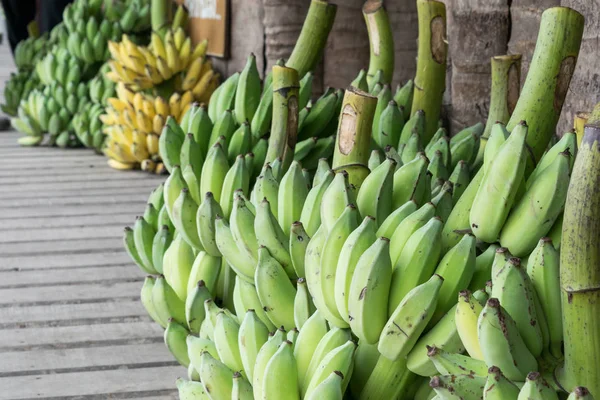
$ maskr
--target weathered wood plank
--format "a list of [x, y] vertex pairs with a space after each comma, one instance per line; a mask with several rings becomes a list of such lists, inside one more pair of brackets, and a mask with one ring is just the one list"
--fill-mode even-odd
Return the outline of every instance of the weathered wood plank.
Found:
[[[0, 211], [0, 220], [10, 219], [47, 217], [62, 218], [68, 217], [73, 218], [81, 216], [101, 215], [112, 214], [115, 210], [113, 208], [102, 205], [78, 205], [68, 206], [63, 205], [59, 206], [47, 207], [42, 206], [23, 208], [14, 208], [7, 210]], [[120, 212], [130, 212], [132, 216], [141, 213], [140, 203], [127, 203], [120, 204], [118, 208]]]
[[121, 322], [129, 317], [134, 321], [149, 320], [137, 296], [135, 298], [101, 302], [63, 305], [62, 304], [31, 306], [25, 311], [19, 307], [0, 308], [0, 328], [14, 328], [20, 326], [45, 326], [90, 325], [104, 323], [111, 321]]
[[171, 363], [175, 360], [166, 347], [153, 344], [141, 344], [139, 345], [115, 345], [103, 347], [82, 348], [9, 352], [2, 353], [3, 363], [0, 364], [0, 376], [15, 376], [22, 375], [27, 372], [37, 371], [36, 375], [41, 374], [51, 373], [55, 370], [80, 370], [105, 368], [106, 369], [116, 369], [125, 366], [133, 367], [138, 364], [161, 363]]
[[64, 285], [46, 286], [31, 288], [18, 288], [0, 289], [0, 307], [17, 306], [25, 308], [33, 305], [50, 304], [54, 303], [58, 304], [62, 302], [67, 303], [84, 302], [90, 300], [98, 301], [110, 299], [129, 298], [134, 297], [139, 291], [142, 285], [142, 277], [138, 277], [131, 279], [123, 279], [120, 281], [108, 281], [89, 283]]
[[89, 254], [88, 258], [94, 258], [96, 254], [105, 251], [121, 251], [123, 248], [122, 239], [116, 235], [112, 237], [63, 240], [62, 238], [57, 238], [51, 240], [32, 242], [4, 243], [0, 243], [0, 253], [10, 259], [10, 256], [29, 255], [33, 255], [44, 256], [54, 254], [62, 254], [64, 258], [68, 258], [72, 254]]
[[[120, 224], [115, 224], [104, 226], [95, 226], [91, 227], [85, 226], [74, 228], [69, 227], [61, 228], [56, 228], [29, 230], [23, 230], [15, 232], [7, 231], [0, 231], [0, 243], [8, 244], [13, 243], [37, 241], [58, 240], [78, 240], [91, 238], [95, 239], [104, 238], [110, 238], [121, 237], [124, 226]], [[85, 247], [85, 243], [82, 243], [81, 249]]]
[[177, 377], [186, 375], [186, 371], [180, 366], [126, 369], [91, 372], [80, 372], [61, 374], [34, 375], [15, 377], [0, 378], [0, 385], [4, 390], [0, 391], [0, 400], [19, 400], [38, 398], [50, 398], [54, 397], [63, 398], [71, 396], [86, 399], [90, 396], [95, 399], [110, 398], [112, 394], [128, 392], [138, 393], [138, 397], [144, 397], [144, 393], [154, 397], [160, 393], [156, 391], [166, 391], [162, 393], [173, 393], [174, 383]]
[[143, 205], [148, 196], [144, 189], [138, 189], [138, 193], [111, 193], [102, 195], [61, 197], [48, 197], [43, 194], [37, 197], [4, 199], [0, 204], [0, 208], [8, 209], [17, 208], [45, 206], [74, 205], [82, 205], [84, 206], [89, 204], [94, 205], [103, 204], [110, 205], [117, 204], [134, 203], [138, 204], [141, 213], [143, 213]]
[[70, 254], [67, 258], [63, 253], [43, 255], [25, 255], [5, 256], [0, 259], [0, 270], [9, 270], [17, 268], [21, 270], [40, 269], [48, 269], [65, 268], [122, 265], [130, 262], [129, 258], [124, 249], [120, 248], [117, 250], [106, 250], [101, 253], [94, 254], [93, 257], [88, 254]]
[[0, 271], [0, 288], [14, 288], [19, 287], [23, 288], [27, 287], [29, 288], [55, 285], [59, 284], [64, 285], [77, 284], [89, 282], [96, 282], [100, 284], [102, 281], [111, 280], [130, 280], [143, 277], [143, 273], [137, 267], [132, 264], [123, 264], [125, 265], [94, 267], [87, 267], [51, 270], [16, 270]]

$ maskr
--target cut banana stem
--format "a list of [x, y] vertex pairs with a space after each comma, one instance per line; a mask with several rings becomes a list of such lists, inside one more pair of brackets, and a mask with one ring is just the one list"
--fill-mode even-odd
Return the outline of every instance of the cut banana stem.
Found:
[[370, 50], [369, 67], [367, 73], [367, 83], [371, 84], [377, 71], [382, 70], [383, 83], [391, 83], [394, 70], [394, 43], [391, 26], [387, 12], [384, 7], [382, 0], [367, 0], [363, 6], [363, 15], [365, 19], [368, 31], [370, 46]]

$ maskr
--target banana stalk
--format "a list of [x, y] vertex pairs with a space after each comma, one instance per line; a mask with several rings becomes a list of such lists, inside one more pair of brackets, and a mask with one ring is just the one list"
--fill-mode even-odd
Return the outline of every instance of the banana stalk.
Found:
[[337, 9], [336, 5], [330, 3], [326, 0], [312, 0], [301, 31], [295, 46], [286, 64], [287, 67], [297, 70], [299, 78], [302, 78], [305, 74], [313, 69], [321, 56], [334, 21]]
[[508, 132], [512, 130], [519, 122], [525, 120], [529, 128], [527, 139], [527, 143], [530, 153], [526, 170], [526, 177], [530, 174], [533, 168], [546, 149], [551, 138], [554, 134], [571, 78], [574, 72], [582, 37], [584, 25], [584, 17], [576, 11], [566, 7], [554, 7], [546, 10], [542, 15], [538, 38], [528, 74], [519, 99], [507, 126]]
[[367, 80], [370, 88], [373, 79], [376, 73], [381, 69], [384, 83], [391, 83], [394, 69], [394, 44], [392, 32], [387, 12], [384, 7], [382, 0], [367, 0], [363, 7], [363, 13], [367, 26], [370, 45], [370, 61], [367, 73]]
[[574, 128], [576, 135], [577, 139], [577, 143], [578, 149], [581, 145], [582, 139], [584, 135], [584, 128], [590, 116], [589, 113], [580, 111], [575, 114], [574, 121]]
[[274, 65], [272, 74], [273, 102], [273, 113], [270, 139], [265, 162], [273, 163], [276, 159], [281, 158], [283, 162], [280, 179], [287, 170], [292, 161], [297, 139], [298, 123], [298, 116], [299, 76], [297, 71], [291, 68]]
[[351, 86], [345, 93], [339, 120], [338, 130], [332, 165], [334, 171], [346, 170], [349, 175], [349, 182], [358, 188], [369, 174], [368, 161], [370, 153], [372, 123], [377, 103], [377, 98]]
[[165, 33], [169, 26], [171, 20], [172, 4], [171, 0], [152, 0], [151, 7], [151, 22], [152, 30], [156, 32], [163, 38]]
[[414, 115], [416, 111], [421, 110], [425, 112], [425, 131], [421, 143], [428, 143], [437, 129], [441, 111], [443, 93], [445, 89], [446, 67], [448, 45], [446, 37], [446, 8], [444, 3], [432, 0], [417, 0], [417, 8], [419, 27], [417, 65], [417, 70], [414, 82], [414, 94], [411, 115]]
[[[600, 258], [600, 248], [597, 243], [600, 232], [600, 119], [590, 119], [585, 127], [585, 133], [574, 165], [565, 208], [561, 245], [561, 262], [560, 275], [563, 317], [564, 347], [565, 359], [564, 368], [558, 373], [559, 383], [568, 391], [572, 391], [576, 385], [584, 385], [596, 397], [600, 396], [600, 334]], [[600, 110], [600, 104], [595, 107]]]

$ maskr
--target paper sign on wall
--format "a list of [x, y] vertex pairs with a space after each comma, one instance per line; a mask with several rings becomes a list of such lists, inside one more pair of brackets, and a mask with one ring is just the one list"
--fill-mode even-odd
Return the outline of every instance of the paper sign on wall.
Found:
[[228, 0], [185, 0], [185, 4], [188, 9], [190, 18], [190, 34], [194, 43], [197, 43], [203, 40], [208, 40], [207, 54], [214, 56], [223, 58], [228, 57], [228, 49], [229, 45], [228, 40]]

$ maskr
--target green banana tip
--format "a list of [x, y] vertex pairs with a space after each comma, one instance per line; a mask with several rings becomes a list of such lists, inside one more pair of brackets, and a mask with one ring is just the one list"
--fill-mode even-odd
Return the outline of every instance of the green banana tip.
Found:
[[528, 373], [527, 378], [528, 381], [534, 381], [538, 380], [541, 376], [541, 375], [539, 372], [535, 371], [533, 372]]
[[440, 377], [436, 375], [432, 377], [429, 383], [430, 387], [434, 389], [443, 387], [443, 383]]
[[551, 245], [553, 243], [551, 238], [549, 237], [543, 237], [540, 239], [540, 243], [543, 245]]
[[574, 394], [576, 394], [578, 396], [588, 396], [589, 394], [589, 390], [585, 387], [581, 386], [574, 388]]
[[487, 300], [486, 305], [487, 306], [491, 308], [498, 308], [502, 305], [500, 305], [500, 301], [496, 298], [491, 298]]
[[342, 372], [338, 370], [335, 370], [332, 372], [339, 376], [343, 381], [344, 377], [344, 376]]
[[199, 280], [197, 284], [198, 287], [205, 287], [206, 285], [204, 280]]
[[438, 354], [440, 349], [434, 345], [432, 346], [426, 345], [427, 355], [428, 357], [432, 357]]
[[297, 284], [305, 284], [306, 282], [305, 278], [301, 278], [303, 277], [299, 278], [298, 277]]

